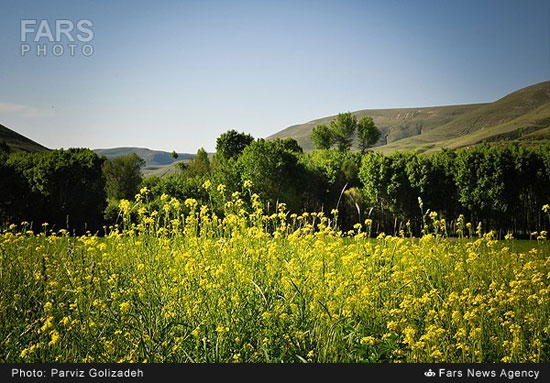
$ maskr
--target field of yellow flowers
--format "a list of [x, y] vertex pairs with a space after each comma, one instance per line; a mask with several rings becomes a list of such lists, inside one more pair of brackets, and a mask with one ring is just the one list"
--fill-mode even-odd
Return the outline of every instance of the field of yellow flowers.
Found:
[[148, 192], [144, 189], [135, 202], [121, 201], [121, 226], [109, 229], [105, 236], [72, 236], [64, 230], [51, 232], [45, 224], [43, 234], [33, 234], [25, 224], [9, 227], [0, 234], [0, 362], [437, 362], [550, 362], [550, 248], [542, 232], [527, 250], [518, 248], [514, 240], [495, 241], [493, 233], [475, 233], [472, 226], [459, 220], [457, 237], [446, 238], [446, 223], [434, 213], [427, 217], [425, 234], [420, 238], [381, 235], [369, 239], [371, 220], [356, 225], [353, 231], [343, 233], [336, 228], [337, 212], [290, 215], [281, 203], [274, 214], [266, 215], [257, 195], [251, 195], [252, 209], [244, 209], [240, 192], [228, 196], [223, 219], [191, 198], [182, 203], [164, 196], [162, 209], [152, 210], [144, 202]]

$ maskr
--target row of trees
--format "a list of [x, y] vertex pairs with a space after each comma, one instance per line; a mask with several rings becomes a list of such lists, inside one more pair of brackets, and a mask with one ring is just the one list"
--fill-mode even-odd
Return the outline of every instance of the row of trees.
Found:
[[[395, 227], [396, 223], [410, 220], [417, 229], [421, 226], [423, 214], [427, 208], [437, 212], [451, 222], [462, 213], [469, 222], [481, 223], [484, 228], [498, 229], [505, 233], [512, 232], [518, 235], [528, 235], [533, 230], [547, 226], [547, 221], [541, 207], [550, 201], [550, 145], [533, 148], [515, 145], [483, 145], [455, 151], [446, 150], [429, 156], [413, 153], [396, 153], [387, 157], [376, 153], [370, 153], [363, 157], [359, 174], [365, 206], [373, 207], [378, 222], [383, 222], [386, 229]], [[424, 212], [419, 202], [419, 196], [424, 204]]]
[[103, 214], [106, 204], [105, 178], [102, 169], [104, 160], [88, 149], [70, 149], [33, 153], [0, 151], [0, 223], [20, 223], [24, 221], [34, 224], [33, 228], [39, 230], [42, 223], [48, 223], [50, 227], [68, 228], [83, 232], [88, 229], [97, 230], [103, 223]]
[[[340, 148], [316, 150], [305, 154], [293, 139], [268, 141], [254, 140], [248, 135], [231, 131], [219, 137], [216, 154], [210, 162], [205, 154], [197, 157], [184, 171], [171, 177], [147, 179], [156, 199], [163, 193], [180, 198], [191, 196], [207, 204], [211, 199], [200, 186], [206, 179], [227, 185], [228, 190], [243, 190], [244, 180], [252, 180], [255, 190], [270, 207], [282, 201], [294, 212], [339, 209], [341, 227], [346, 228], [367, 218], [374, 218], [380, 231], [396, 232], [409, 221], [414, 232], [419, 234], [426, 210], [436, 211], [451, 224], [460, 215], [475, 224], [481, 222], [483, 227], [523, 235], [547, 225], [541, 207], [550, 201], [550, 146], [530, 147], [515, 145], [484, 145], [455, 151], [447, 150], [429, 156], [415, 153], [396, 153], [388, 156], [373, 152], [362, 154]], [[420, 207], [419, 198], [423, 201], [424, 209]]]
[[363, 154], [380, 139], [381, 133], [370, 116], [364, 116], [358, 121], [355, 115], [349, 112], [338, 114], [334, 120], [330, 122], [330, 126], [324, 125], [319, 125], [312, 130], [312, 140], [316, 149], [329, 149], [335, 146], [341, 151], [350, 150], [355, 136], [357, 137], [358, 144], [361, 154]]
[[[0, 152], [0, 222], [34, 221], [36, 227], [45, 221], [58, 228], [99, 231], [103, 225], [117, 222], [119, 199], [133, 199], [140, 188], [147, 187], [150, 191], [148, 202], [160, 207], [163, 194], [183, 200], [192, 197], [222, 213], [230, 191], [245, 191], [245, 180], [253, 181], [253, 191], [260, 195], [267, 209], [272, 211], [277, 203], [284, 202], [292, 212], [339, 210], [339, 223], [346, 229], [367, 218], [373, 218], [379, 231], [396, 232], [409, 220], [416, 234], [420, 230], [423, 216], [428, 208], [437, 212], [451, 222], [461, 214], [474, 223], [482, 221], [484, 227], [524, 234], [547, 225], [541, 213], [541, 206], [550, 202], [550, 145], [532, 148], [515, 145], [486, 145], [454, 151], [446, 150], [429, 156], [415, 153], [397, 153], [387, 156], [374, 152], [358, 153], [341, 146], [304, 153], [294, 139], [266, 141], [233, 130], [220, 135], [213, 157], [201, 148], [193, 160], [180, 163], [178, 172], [171, 176], [142, 178], [140, 171], [144, 161], [134, 154], [110, 160], [99, 157], [88, 149], [57, 150], [33, 154]], [[207, 192], [202, 186], [207, 179], [214, 185], [225, 184], [226, 192], [212, 188]], [[423, 202], [424, 211], [419, 204], [419, 196]]]

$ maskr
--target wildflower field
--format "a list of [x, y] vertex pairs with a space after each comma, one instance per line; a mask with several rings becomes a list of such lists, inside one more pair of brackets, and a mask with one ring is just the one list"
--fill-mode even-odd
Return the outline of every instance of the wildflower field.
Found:
[[41, 235], [30, 231], [26, 223], [5, 229], [0, 235], [0, 362], [269, 362], [550, 362], [550, 250], [545, 233], [534, 233], [533, 240], [521, 245], [512, 239], [496, 240], [493, 232], [484, 233], [459, 218], [454, 234], [447, 232], [447, 223], [435, 213], [426, 216], [422, 238], [413, 238], [406, 230], [395, 236], [371, 233], [372, 221], [368, 220], [343, 233], [337, 227], [337, 213], [288, 214], [281, 203], [274, 214], [266, 214], [257, 195], [250, 195], [252, 209], [245, 209], [241, 193], [228, 197], [223, 218], [190, 198], [183, 203], [165, 196], [161, 209], [153, 210], [144, 203], [145, 191], [133, 202], [121, 201], [121, 225], [106, 229], [105, 235], [72, 236], [65, 230], [53, 232], [45, 225]]

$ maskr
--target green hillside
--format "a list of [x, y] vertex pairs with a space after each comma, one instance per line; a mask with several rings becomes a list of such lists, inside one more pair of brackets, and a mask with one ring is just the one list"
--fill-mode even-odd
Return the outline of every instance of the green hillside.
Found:
[[178, 158], [176, 162], [172, 157], [170, 152], [147, 149], [148, 148], [126, 147], [118, 147], [120, 148], [98, 149], [93, 150], [99, 155], [103, 155], [108, 158], [113, 158], [132, 153], [136, 154], [146, 162], [144, 167], [142, 170], [144, 175], [157, 175], [162, 176], [175, 172], [175, 163], [181, 161], [186, 161], [193, 158], [196, 155], [187, 153], [178, 153]]
[[383, 153], [388, 153], [398, 150], [416, 150], [420, 152], [431, 152], [436, 151], [444, 147], [452, 149], [476, 145], [484, 142], [515, 141], [527, 144], [535, 144], [550, 140], [550, 101], [533, 110], [505, 122], [499, 124], [480, 127], [467, 133], [457, 134], [451, 129], [454, 127], [466, 129], [464, 125], [453, 124], [450, 126], [444, 126], [422, 135], [411, 137], [376, 148]]
[[173, 164], [159, 165], [153, 165], [145, 166], [142, 170], [143, 176], [159, 176], [161, 177], [170, 175], [175, 174], [178, 170], [176, 166], [177, 163], [190, 161], [190, 159], [181, 160], [177, 159], [179, 160], [172, 163]]
[[0, 124], [0, 142], [5, 142], [13, 152], [14, 151], [37, 152], [49, 150], [49, 149], [10, 129]]
[[[435, 151], [445, 147], [454, 148], [473, 145], [483, 142], [500, 141], [519, 141], [525, 143], [533, 143], [549, 140], [550, 112], [550, 82], [543, 82], [516, 91], [492, 103], [482, 104], [460, 105], [418, 108], [380, 109], [361, 110], [352, 113], [359, 118], [366, 115], [372, 116], [382, 134], [375, 150], [385, 152], [392, 152], [396, 150], [417, 150], [423, 152]], [[336, 116], [330, 116], [299, 125], [294, 125], [271, 136], [267, 139], [293, 137], [307, 151], [312, 150], [311, 132], [314, 127], [320, 124], [328, 124]]]

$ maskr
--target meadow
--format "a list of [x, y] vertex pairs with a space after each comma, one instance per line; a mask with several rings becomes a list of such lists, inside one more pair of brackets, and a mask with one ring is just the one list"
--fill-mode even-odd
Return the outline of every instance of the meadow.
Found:
[[[210, 205], [163, 196], [161, 208], [155, 211], [147, 201], [149, 191], [143, 188], [134, 201], [121, 200], [120, 224], [105, 229], [105, 235], [72, 236], [65, 230], [51, 231], [46, 223], [41, 234], [30, 231], [28, 222], [8, 227], [0, 233], [0, 362], [446, 362], [550, 362], [550, 248], [544, 232], [533, 233], [531, 241], [516, 242], [509, 234], [504, 241], [459, 217], [454, 233], [449, 232], [448, 223], [435, 212], [425, 214], [422, 236], [415, 238], [405, 229], [393, 236], [372, 232], [373, 223], [369, 218], [345, 233], [338, 229], [338, 212], [291, 214], [282, 203], [269, 215], [248, 181], [245, 192], [228, 193], [223, 186], [205, 182], [204, 189], [226, 195], [224, 215], [214, 213]], [[247, 209], [243, 200], [246, 193], [252, 207]]]

